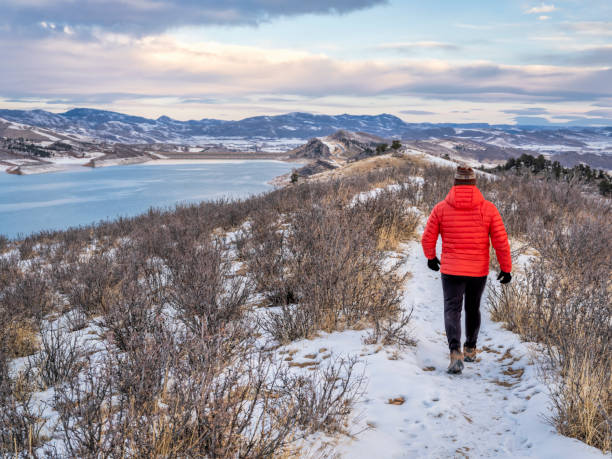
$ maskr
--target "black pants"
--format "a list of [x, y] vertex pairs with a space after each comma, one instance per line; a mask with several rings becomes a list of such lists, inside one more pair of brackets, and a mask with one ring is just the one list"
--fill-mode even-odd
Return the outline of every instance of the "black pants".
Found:
[[466, 337], [465, 346], [475, 348], [480, 327], [481, 319], [479, 307], [483, 291], [486, 284], [487, 276], [477, 277], [461, 276], [442, 274], [442, 284], [444, 296], [444, 312], [445, 326], [449, 349], [459, 351], [461, 348], [461, 315], [464, 297], [465, 297], [465, 319]]

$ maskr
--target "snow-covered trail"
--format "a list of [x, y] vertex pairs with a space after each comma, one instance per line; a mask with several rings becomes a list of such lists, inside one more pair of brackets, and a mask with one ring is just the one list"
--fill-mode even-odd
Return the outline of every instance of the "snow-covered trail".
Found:
[[[416, 346], [397, 353], [379, 346], [366, 346], [361, 343], [362, 332], [350, 331], [327, 334], [314, 340], [303, 340], [288, 347], [299, 350], [294, 359], [303, 361], [306, 354], [317, 354], [317, 359], [321, 358], [320, 348], [326, 348], [337, 354], [358, 354], [364, 361], [368, 384], [363, 403], [356, 410], [361, 413], [359, 427], [365, 429], [353, 439], [342, 439], [333, 449], [343, 457], [364, 458], [429, 457], [433, 458], [464, 457], [603, 458], [603, 453], [576, 440], [561, 436], [544, 419], [549, 407], [546, 387], [537, 378], [529, 347], [515, 334], [503, 329], [501, 325], [490, 320], [486, 303], [486, 291], [481, 305], [482, 323], [478, 346], [482, 350], [476, 363], [467, 363], [462, 375], [447, 375], [448, 352], [443, 319], [443, 301], [440, 274], [427, 268], [419, 243], [415, 241], [402, 246], [407, 258], [407, 270], [412, 273], [405, 286], [404, 308], [414, 308], [411, 325], [412, 335], [417, 341]], [[397, 397], [406, 399], [402, 405], [390, 404], [388, 400]], [[488, 282], [495, 280], [492, 272]]]
[[[412, 326], [417, 345], [413, 352], [407, 351], [402, 357], [412, 366], [413, 374], [396, 380], [393, 385], [395, 391], [405, 398], [405, 403], [399, 406], [387, 405], [387, 416], [383, 421], [390, 431], [395, 427], [395, 434], [383, 443], [388, 452], [387, 457], [489, 457], [574, 457], [601, 456], [600, 452], [577, 441], [559, 435], [540, 416], [546, 413], [547, 400], [546, 389], [537, 379], [536, 370], [527, 345], [521, 342], [518, 336], [502, 328], [500, 324], [491, 321], [487, 310], [486, 295], [482, 305], [482, 323], [478, 346], [481, 351], [476, 362], [467, 364], [461, 376], [447, 375], [448, 350], [443, 317], [443, 298], [440, 273], [428, 269], [416, 241], [407, 246], [409, 252], [408, 269], [413, 275], [406, 283], [405, 308], [414, 307]], [[370, 388], [389, 386], [384, 375], [373, 374], [370, 380]], [[488, 282], [495, 282], [495, 276], [491, 274]]]

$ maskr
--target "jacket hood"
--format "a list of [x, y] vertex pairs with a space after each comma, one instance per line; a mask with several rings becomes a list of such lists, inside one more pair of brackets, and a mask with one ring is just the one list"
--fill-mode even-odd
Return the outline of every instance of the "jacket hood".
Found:
[[464, 209], [469, 209], [477, 207], [485, 200], [479, 189], [473, 185], [457, 185], [452, 187], [445, 199], [448, 204], [455, 208]]

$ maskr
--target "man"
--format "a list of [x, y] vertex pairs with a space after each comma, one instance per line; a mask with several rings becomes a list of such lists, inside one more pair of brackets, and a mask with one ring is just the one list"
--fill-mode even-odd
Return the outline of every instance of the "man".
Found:
[[[476, 345], [481, 321], [479, 308], [481, 298], [489, 271], [489, 237], [495, 250], [501, 271], [497, 278], [503, 284], [510, 283], [512, 264], [507, 234], [500, 215], [494, 204], [486, 200], [476, 186], [476, 178], [473, 169], [464, 165], [458, 165], [453, 186], [445, 199], [437, 204], [431, 212], [421, 241], [424, 253], [428, 260], [428, 267], [436, 272], [441, 269], [444, 298], [444, 316], [446, 333], [450, 352], [449, 373], [460, 374], [464, 366], [463, 361], [472, 362], [476, 359]], [[465, 297], [465, 318], [466, 338], [462, 354], [461, 349], [461, 313]], [[436, 255], [436, 245], [439, 233], [442, 237], [442, 247], [441, 262]]]

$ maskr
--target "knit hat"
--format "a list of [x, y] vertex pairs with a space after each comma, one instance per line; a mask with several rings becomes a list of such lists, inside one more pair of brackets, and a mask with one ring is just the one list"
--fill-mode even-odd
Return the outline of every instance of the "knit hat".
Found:
[[457, 167], [454, 181], [454, 185], [476, 185], [476, 178], [475, 173], [472, 168], [465, 164], [461, 164]]

